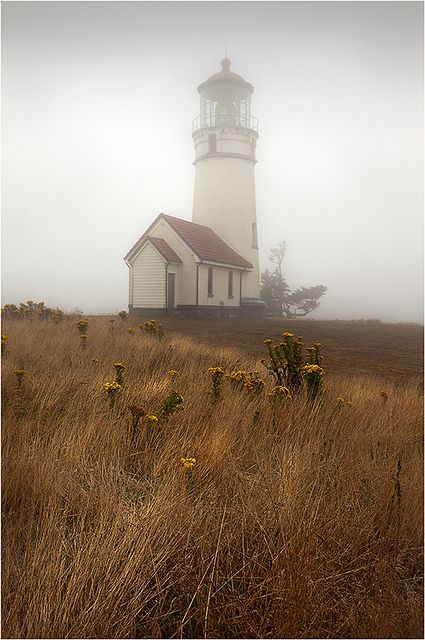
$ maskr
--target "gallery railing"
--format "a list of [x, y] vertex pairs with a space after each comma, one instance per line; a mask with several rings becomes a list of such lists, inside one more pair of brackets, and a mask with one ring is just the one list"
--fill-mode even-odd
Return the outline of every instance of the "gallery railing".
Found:
[[203, 115], [201, 114], [193, 120], [193, 132], [201, 129], [215, 127], [233, 127], [249, 129], [258, 132], [258, 120], [254, 116], [234, 115], [227, 115], [223, 114], [219, 115]]

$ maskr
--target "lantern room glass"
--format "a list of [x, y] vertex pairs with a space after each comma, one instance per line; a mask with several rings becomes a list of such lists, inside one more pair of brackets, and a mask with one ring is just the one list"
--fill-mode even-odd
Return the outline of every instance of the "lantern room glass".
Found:
[[251, 95], [249, 89], [243, 86], [228, 84], [215, 84], [210, 86], [205, 87], [201, 93], [200, 100], [200, 115], [194, 121], [194, 130], [205, 128], [222, 126], [243, 128], [257, 130], [257, 120], [251, 116]]

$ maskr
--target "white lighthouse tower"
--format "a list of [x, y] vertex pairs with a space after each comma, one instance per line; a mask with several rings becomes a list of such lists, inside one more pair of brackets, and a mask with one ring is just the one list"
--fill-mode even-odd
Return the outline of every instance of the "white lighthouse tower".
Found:
[[230, 71], [231, 61], [226, 57], [221, 62], [222, 70], [197, 87], [200, 94], [200, 113], [193, 123], [193, 137], [195, 149], [195, 163], [196, 170], [192, 219], [194, 223], [210, 227], [233, 249], [253, 266], [241, 274], [241, 292], [240, 307], [241, 315], [247, 317], [263, 317], [264, 305], [260, 298], [260, 275], [259, 270], [255, 186], [256, 143], [258, 136], [258, 122], [251, 114], [251, 98], [254, 88], [239, 75]]
[[256, 161], [255, 152], [258, 135], [257, 120], [251, 116], [250, 104], [253, 87], [240, 76], [230, 71], [230, 60], [224, 58], [220, 72], [212, 76], [198, 88], [201, 98], [200, 114], [194, 121], [193, 133], [196, 171], [192, 222], [161, 212], [127, 254], [124, 259], [129, 268], [129, 312], [133, 315], [147, 315], [152, 316], [180, 314], [186, 317], [201, 318], [263, 318], [265, 305], [260, 298], [260, 276], [259, 271], [254, 169]]

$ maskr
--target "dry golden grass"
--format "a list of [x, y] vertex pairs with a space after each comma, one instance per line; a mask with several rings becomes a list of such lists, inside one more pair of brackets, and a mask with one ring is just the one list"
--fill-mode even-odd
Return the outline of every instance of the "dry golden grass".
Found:
[[[42, 321], [6, 321], [2, 331], [9, 336], [3, 363], [3, 637], [26, 638], [227, 637], [350, 638], [422, 638], [422, 396], [416, 380], [404, 385], [366, 375], [327, 374], [325, 401], [315, 408], [301, 396], [289, 403], [276, 422], [266, 399], [235, 390], [223, 382], [223, 398], [213, 406], [208, 394], [211, 383], [208, 367], [263, 369], [238, 349], [219, 348], [175, 334], [160, 341], [141, 332], [129, 336], [126, 323], [116, 319], [113, 333], [107, 319], [90, 319], [87, 348], [82, 350], [74, 319], [57, 325]], [[129, 405], [143, 403], [150, 414], [157, 412], [162, 400], [173, 387], [185, 397], [184, 410], [172, 417], [149, 443], [143, 425], [132, 443]], [[126, 364], [125, 385], [112, 412], [101, 383], [114, 379], [114, 361]], [[186, 473], [178, 459], [188, 455], [196, 457], [194, 490], [189, 492]], [[19, 389], [15, 369], [28, 370]], [[353, 406], [335, 404], [337, 395], [351, 401]], [[170, 368], [181, 372], [172, 382], [167, 372]], [[385, 403], [379, 392], [389, 395]]]

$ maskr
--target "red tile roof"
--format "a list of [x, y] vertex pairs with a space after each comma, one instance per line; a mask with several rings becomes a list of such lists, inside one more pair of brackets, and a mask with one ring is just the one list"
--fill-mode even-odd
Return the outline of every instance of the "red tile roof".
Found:
[[245, 268], [251, 268], [254, 266], [226, 244], [211, 228], [167, 215], [162, 214], [163, 217], [185, 242], [202, 260], [217, 262]]
[[182, 263], [181, 259], [169, 245], [166, 241], [161, 238], [151, 236], [147, 236], [144, 240], [149, 240], [151, 243], [168, 262], [175, 262]]
[[164, 219], [197, 256], [204, 261], [221, 263], [242, 268], [253, 268], [253, 265], [226, 244], [211, 228], [161, 213], [156, 219], [145, 233], [128, 252], [124, 259], [127, 261], [132, 259], [137, 253], [143, 245], [147, 238], [152, 239], [149, 235], [150, 230], [152, 229], [160, 218]]

